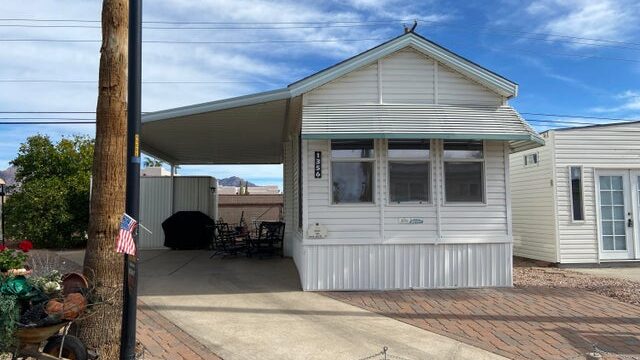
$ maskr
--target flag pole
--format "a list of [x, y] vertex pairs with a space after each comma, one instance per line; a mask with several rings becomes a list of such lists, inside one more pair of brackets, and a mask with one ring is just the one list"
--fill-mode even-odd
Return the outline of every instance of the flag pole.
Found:
[[[139, 137], [141, 124], [141, 72], [142, 40], [141, 36], [142, 26], [142, 0], [129, 0], [128, 67], [128, 111], [127, 170], [126, 193], [126, 213], [139, 222], [140, 155], [140, 141]], [[124, 254], [123, 309], [121, 340], [120, 359], [135, 359], [136, 353], [136, 325], [137, 285], [138, 277], [136, 256]], [[133, 237], [137, 252], [138, 238], [138, 233], [134, 231]]]

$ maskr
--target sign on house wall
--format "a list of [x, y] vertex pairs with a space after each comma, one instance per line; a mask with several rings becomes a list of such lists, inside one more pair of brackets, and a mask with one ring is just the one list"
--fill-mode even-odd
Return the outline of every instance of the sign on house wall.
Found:
[[314, 178], [319, 179], [322, 177], [322, 160], [321, 155], [322, 157], [322, 152], [320, 151], [315, 151], [314, 164]]

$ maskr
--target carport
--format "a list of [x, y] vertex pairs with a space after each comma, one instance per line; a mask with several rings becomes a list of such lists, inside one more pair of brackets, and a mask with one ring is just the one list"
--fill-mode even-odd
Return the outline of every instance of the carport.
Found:
[[[142, 119], [141, 146], [142, 151], [169, 164], [173, 176], [175, 167], [182, 165], [283, 164], [283, 153], [290, 99], [289, 89], [271, 91], [145, 114]], [[291, 255], [291, 246], [285, 242], [284, 247], [287, 255]]]

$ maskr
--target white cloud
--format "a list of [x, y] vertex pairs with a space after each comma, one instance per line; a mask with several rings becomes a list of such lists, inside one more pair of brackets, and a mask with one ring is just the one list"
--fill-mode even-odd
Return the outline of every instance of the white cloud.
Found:
[[[537, 31], [557, 35], [594, 39], [607, 39], [623, 41], [627, 39], [638, 31], [638, 22], [640, 18], [640, 4], [635, 0], [534, 0], [525, 10], [530, 15], [540, 19], [541, 25], [537, 27]], [[566, 45], [573, 48], [581, 48], [600, 43], [587, 40], [577, 39]], [[550, 36], [550, 40], [560, 39], [558, 37]]]
[[615, 105], [595, 107], [591, 109], [594, 112], [600, 113], [621, 114], [618, 116], [623, 116], [627, 118], [640, 118], [640, 90], [627, 90], [612, 97]]

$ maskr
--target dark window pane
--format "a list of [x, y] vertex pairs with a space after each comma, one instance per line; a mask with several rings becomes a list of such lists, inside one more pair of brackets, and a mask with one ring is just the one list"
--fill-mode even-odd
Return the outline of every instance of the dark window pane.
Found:
[[469, 159], [483, 159], [483, 143], [480, 141], [444, 141], [444, 159], [460, 159], [464, 158]]
[[571, 185], [572, 206], [573, 214], [573, 220], [584, 220], [583, 208], [582, 189], [582, 175], [580, 167], [570, 167]]
[[389, 162], [390, 184], [390, 202], [429, 201], [429, 164], [425, 162], [421, 163]]
[[373, 162], [332, 162], [332, 181], [333, 203], [346, 203], [373, 202]]
[[372, 139], [367, 139], [363, 140], [331, 140], [332, 158], [369, 158], [373, 157], [374, 144]]
[[445, 172], [445, 200], [448, 202], [483, 202], [483, 171], [481, 162], [447, 162], [444, 164]]
[[388, 156], [391, 158], [405, 158], [428, 159], [430, 154], [430, 140], [389, 140], [388, 147]]

